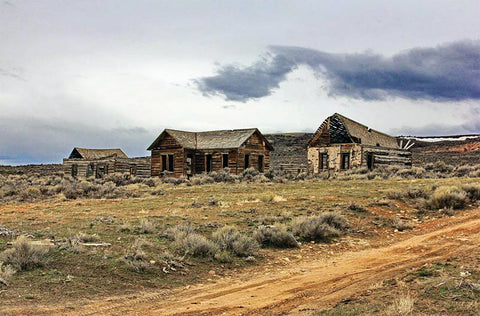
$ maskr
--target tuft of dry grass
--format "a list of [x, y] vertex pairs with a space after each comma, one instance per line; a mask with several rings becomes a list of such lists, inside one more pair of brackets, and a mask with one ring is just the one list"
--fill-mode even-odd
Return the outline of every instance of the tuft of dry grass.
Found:
[[156, 223], [151, 220], [150, 220], [147, 218], [141, 218], [140, 221], [138, 228], [137, 226], [137, 231], [142, 234], [151, 234], [155, 232], [156, 230]]
[[408, 229], [413, 229], [413, 225], [409, 222], [403, 220], [399, 218], [395, 218], [392, 223], [392, 226], [399, 231], [410, 230]]
[[11, 278], [16, 272], [16, 270], [10, 265], [4, 265], [3, 262], [0, 262], [0, 286], [4, 285], [8, 287], [9, 281]]
[[404, 316], [411, 315], [413, 314], [415, 299], [410, 296], [409, 294], [405, 294], [398, 297], [394, 299], [392, 303], [386, 308], [385, 313], [386, 315], [391, 316]]

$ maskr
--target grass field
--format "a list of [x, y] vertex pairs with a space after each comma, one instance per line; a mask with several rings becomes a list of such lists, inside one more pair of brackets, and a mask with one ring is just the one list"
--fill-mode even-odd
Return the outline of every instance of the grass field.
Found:
[[[442, 185], [462, 185], [476, 180], [468, 178], [445, 179], [320, 181], [314, 180], [284, 183], [259, 183], [213, 184], [198, 186], [182, 186], [162, 185], [162, 195], [145, 195], [139, 198], [111, 199], [84, 199], [68, 200], [52, 198], [41, 202], [11, 202], [0, 205], [0, 224], [19, 235], [28, 235], [31, 240], [47, 240], [53, 243], [46, 262], [37, 268], [17, 272], [10, 279], [7, 286], [0, 287], [0, 298], [4, 306], [59, 304], [73, 308], [80, 302], [102, 297], [129, 294], [152, 289], [172, 289], [198, 283], [213, 282], [220, 278], [235, 278], [237, 274], [252, 273], [260, 269], [266, 273], [274, 273], [283, 267], [334, 256], [346, 251], [353, 251], [385, 245], [419, 232], [417, 228], [439, 218], [463, 213], [474, 207], [469, 201], [463, 211], [443, 211], [426, 209], [418, 198], [393, 198], [399, 193]], [[226, 225], [234, 226], [245, 236], [251, 237], [260, 225], [284, 226], [289, 231], [297, 218], [320, 214], [325, 212], [339, 214], [347, 220], [348, 229], [330, 242], [318, 242], [298, 239], [302, 247], [290, 249], [261, 248], [252, 256], [231, 256], [226, 260], [188, 256], [178, 251], [166, 234], [169, 228], [190, 222], [198, 234], [209, 238], [219, 228]], [[425, 268], [431, 272], [414, 271], [366, 290], [365, 295], [321, 313], [328, 315], [371, 313], [383, 310], [398, 297], [412, 298], [418, 311], [426, 312], [438, 303], [451, 305], [451, 314], [460, 314], [469, 308], [459, 308], [452, 306], [457, 302], [478, 307], [479, 294], [475, 286], [451, 290], [460, 272], [468, 270], [470, 283], [478, 282], [478, 256], [469, 265], [460, 258], [452, 258], [452, 262], [439, 262]], [[131, 267], [126, 258], [140, 249], [144, 264], [140, 272]], [[0, 252], [8, 249], [13, 238], [0, 235]], [[447, 282], [435, 287], [440, 276]], [[98, 245], [81, 243], [89, 238]]]

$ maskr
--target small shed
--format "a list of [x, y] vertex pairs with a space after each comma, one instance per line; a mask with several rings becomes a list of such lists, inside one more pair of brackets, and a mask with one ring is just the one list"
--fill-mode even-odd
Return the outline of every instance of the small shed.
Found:
[[371, 170], [378, 166], [393, 165], [398, 165], [409, 168], [412, 164], [412, 159], [411, 152], [401, 148], [396, 138], [375, 130], [337, 113], [335, 113], [324, 121], [317, 130], [308, 145], [308, 169], [310, 174], [331, 170], [337, 171], [360, 167], [365, 167]]
[[151, 176], [159, 176], [166, 174], [173, 177], [190, 176], [196, 174], [222, 171], [227, 167], [231, 174], [239, 174], [248, 168], [253, 168], [262, 173], [270, 169], [270, 152], [274, 148], [257, 128], [250, 129], [223, 130], [200, 132], [193, 132], [165, 129], [148, 148], [151, 153]]
[[68, 158], [63, 159], [63, 165], [64, 173], [76, 178], [85, 178], [92, 177], [101, 178], [108, 174], [117, 172], [122, 173], [129, 173], [135, 176], [141, 176], [146, 177], [150, 175], [150, 161], [149, 157], [142, 157], [130, 158], [120, 149], [92, 149], [75, 147], [72, 151]]

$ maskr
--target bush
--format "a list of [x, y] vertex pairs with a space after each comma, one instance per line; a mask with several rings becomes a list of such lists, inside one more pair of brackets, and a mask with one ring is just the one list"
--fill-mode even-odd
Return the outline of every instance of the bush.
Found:
[[433, 194], [430, 198], [426, 203], [427, 207], [431, 209], [441, 209], [445, 208], [460, 209], [464, 208], [466, 204], [467, 200], [467, 196], [466, 192], [462, 190], [455, 186], [441, 186], [436, 189]]
[[284, 228], [279, 227], [267, 226], [261, 226], [254, 232], [254, 237], [260, 245], [264, 246], [268, 246], [280, 248], [297, 248], [300, 246], [294, 236]]
[[367, 212], [367, 210], [361, 205], [354, 203], [356, 202], [352, 202], [348, 205], [348, 209], [352, 211], [359, 212]]
[[76, 242], [85, 243], [90, 243], [99, 242], [100, 239], [98, 235], [94, 234], [86, 234], [81, 232], [76, 235], [75, 235], [74, 239]]
[[213, 258], [219, 250], [218, 246], [214, 243], [203, 236], [199, 234], [194, 233], [190, 233], [183, 236], [183, 238], [178, 238], [174, 240], [173, 246], [180, 252], [190, 255], [194, 257]]
[[395, 218], [392, 223], [392, 227], [393, 227], [399, 231], [403, 231], [408, 229], [412, 229], [413, 227], [414, 226], [410, 223], [402, 220], [398, 218]]
[[154, 222], [146, 218], [142, 218], [137, 229], [138, 232], [142, 234], [151, 234], [155, 232], [156, 230], [156, 226]]
[[462, 190], [465, 191], [470, 201], [475, 202], [479, 200], [480, 200], [480, 184], [475, 184], [471, 183], [473, 184], [467, 184], [462, 186]]
[[258, 247], [258, 243], [253, 239], [245, 236], [240, 233], [235, 227], [229, 226], [225, 226], [225, 227], [218, 229], [212, 236], [213, 241], [216, 243], [220, 250], [224, 250], [229, 251], [233, 253], [238, 256], [244, 257], [252, 255], [257, 251]]
[[37, 267], [40, 267], [46, 264], [49, 258], [50, 250], [48, 246], [39, 245], [33, 244], [27, 240], [24, 236], [19, 236], [13, 244], [13, 247], [4, 251], [0, 255], [0, 261], [4, 263], [10, 265], [15, 269], [19, 271], [30, 270]]
[[327, 213], [316, 216], [300, 218], [294, 223], [293, 233], [298, 236], [305, 240], [313, 240], [328, 241], [333, 238], [337, 237], [341, 234], [341, 230], [343, 230], [347, 227], [346, 222], [343, 216], [338, 215], [331, 213]]
[[4, 265], [1, 261], [0, 263], [0, 287], [3, 285], [7, 286], [10, 279], [16, 272], [16, 270], [10, 265]]

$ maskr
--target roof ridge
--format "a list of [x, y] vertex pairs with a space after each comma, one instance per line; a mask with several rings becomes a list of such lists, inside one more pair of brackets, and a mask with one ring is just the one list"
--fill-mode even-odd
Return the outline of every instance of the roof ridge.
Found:
[[[395, 137], [390, 135], [372, 128], [366, 125], [352, 119], [343, 115], [335, 112], [333, 116], [337, 115], [336, 116], [340, 117], [340, 119], [345, 119], [350, 121], [361, 126], [366, 128], [368, 130], [373, 131], [380, 134], [390, 137]], [[351, 134], [346, 125], [345, 128], [346, 128], [348, 133]]]

